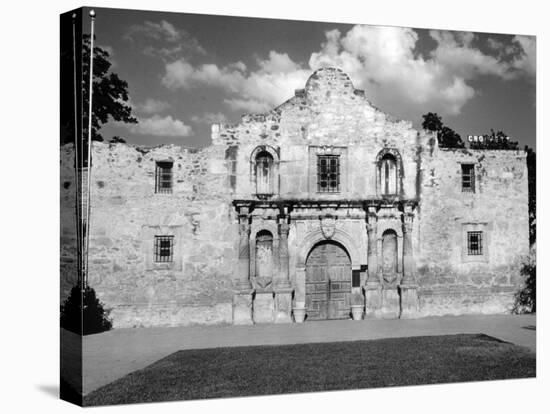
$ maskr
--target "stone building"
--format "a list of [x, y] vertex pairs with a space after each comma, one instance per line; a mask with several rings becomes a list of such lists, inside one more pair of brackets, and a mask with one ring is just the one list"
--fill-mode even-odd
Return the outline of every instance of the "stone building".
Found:
[[[522, 260], [528, 255], [528, 203], [526, 157], [523, 151], [451, 149], [439, 148], [434, 134], [415, 130], [410, 122], [397, 120], [375, 108], [340, 69], [327, 68], [316, 71], [294, 96], [266, 114], [244, 115], [237, 125], [213, 125], [211, 146], [198, 150], [169, 145], [147, 148], [123, 144], [94, 143], [91, 204], [89, 283], [111, 312], [115, 327], [227, 323], [287, 323], [320, 319], [361, 318], [410, 318], [430, 315], [507, 312], [521, 281], [519, 271]], [[62, 148], [62, 199], [71, 205], [72, 146]], [[74, 283], [71, 261], [62, 259], [62, 297]], [[70, 235], [72, 223], [63, 223], [62, 234]]]

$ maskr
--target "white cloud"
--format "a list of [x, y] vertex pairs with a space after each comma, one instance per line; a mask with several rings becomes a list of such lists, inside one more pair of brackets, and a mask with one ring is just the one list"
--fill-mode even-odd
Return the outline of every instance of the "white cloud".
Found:
[[[184, 58], [167, 63], [162, 81], [165, 86], [174, 90], [179, 88], [188, 89], [206, 86], [214, 87], [225, 91], [224, 101], [231, 109], [253, 112], [264, 112], [282, 103], [293, 95], [294, 90], [303, 87], [312, 70], [328, 66], [339, 67], [350, 76], [356, 87], [365, 89], [368, 98], [390, 113], [409, 114], [412, 108], [456, 115], [476, 93], [471, 81], [481, 76], [496, 76], [506, 81], [535, 71], [534, 56], [535, 47], [534, 38], [516, 36], [513, 41], [514, 58], [503, 59], [500, 53], [495, 56], [482, 52], [476, 45], [478, 38], [472, 33], [463, 32], [433, 31], [428, 32], [437, 45], [426, 58], [417, 52], [419, 36], [414, 30], [409, 28], [356, 25], [343, 35], [337, 29], [325, 32], [326, 40], [318, 51], [311, 54], [307, 67], [294, 61], [285, 53], [270, 51], [266, 59], [257, 59], [257, 69], [251, 70], [241, 62], [220, 66], [211, 63], [199, 65], [194, 65]], [[503, 47], [494, 40], [487, 45], [493, 48]]]
[[141, 104], [137, 104], [133, 105], [134, 109], [145, 114], [155, 114], [163, 111], [170, 108], [170, 104], [167, 102], [150, 98], [148, 98], [145, 102]]
[[223, 101], [232, 109], [254, 112], [264, 112], [275, 106], [280, 104], [293, 95], [295, 89], [302, 87], [310, 74], [309, 70], [301, 69], [299, 65], [293, 62], [286, 53], [282, 54], [271, 50], [268, 59], [258, 61], [259, 70], [248, 72], [246, 66], [241, 62], [232, 63], [222, 67], [214, 64], [206, 64], [194, 66], [183, 58], [165, 65], [166, 72], [161, 82], [167, 87], [174, 90], [180, 88], [189, 89], [204, 85], [221, 89], [231, 95]]
[[533, 36], [515, 36], [513, 39], [513, 43], [521, 49], [518, 52], [518, 56], [515, 57], [512, 63], [513, 67], [518, 70], [522, 71], [526, 73], [534, 79], [536, 76], [536, 38]]
[[139, 38], [148, 40], [155, 45], [149, 45], [144, 48], [143, 53], [149, 56], [158, 57], [165, 59], [170, 59], [193, 54], [205, 55], [206, 51], [200, 44], [197, 39], [192, 36], [186, 31], [176, 27], [171, 23], [165, 20], [158, 22], [146, 21], [142, 24], [136, 24], [129, 27], [123, 37], [127, 40], [133, 42]]
[[178, 30], [170, 23], [165, 20], [158, 22], [145, 21], [143, 24], [136, 24], [129, 27], [124, 36], [127, 40], [134, 41], [137, 36], [140, 35], [150, 38], [160, 40], [164, 40], [170, 42], [178, 42], [182, 37], [182, 33]]
[[206, 124], [221, 123], [225, 123], [227, 122], [227, 118], [224, 113], [219, 112], [215, 113], [209, 112], [207, 112], [203, 114], [199, 116], [200, 115], [195, 115], [191, 117], [191, 121], [198, 123]]
[[154, 115], [150, 117], [138, 118], [138, 124], [126, 124], [122, 123], [121, 125], [129, 129], [133, 133], [141, 135], [162, 136], [168, 136], [172, 137], [177, 136], [185, 137], [191, 135], [193, 132], [192, 128], [180, 120], [176, 119], [169, 115], [164, 117], [158, 115]]
[[356, 86], [365, 89], [368, 97], [386, 109], [404, 113], [412, 106], [420, 106], [424, 109], [449, 114], [458, 114], [466, 103], [475, 96], [476, 91], [469, 82], [481, 75], [493, 75], [509, 81], [519, 75], [517, 71], [513, 71], [509, 63], [483, 52], [474, 45], [476, 38], [473, 33], [440, 31], [430, 31], [430, 36], [438, 43], [427, 59], [414, 52], [418, 41], [418, 34], [413, 30], [408, 28], [373, 26], [355, 26], [343, 36], [336, 30], [326, 32], [326, 40], [320, 51], [312, 54], [309, 63], [312, 69], [327, 66], [338, 66], [350, 75]]

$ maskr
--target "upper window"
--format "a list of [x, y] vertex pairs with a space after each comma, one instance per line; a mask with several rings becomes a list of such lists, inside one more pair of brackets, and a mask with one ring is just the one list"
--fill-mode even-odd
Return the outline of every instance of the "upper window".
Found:
[[156, 161], [155, 182], [155, 193], [172, 193], [172, 189], [173, 185], [172, 175], [173, 161]]
[[467, 234], [467, 241], [468, 255], [471, 256], [483, 255], [483, 231], [468, 231]]
[[381, 193], [384, 195], [395, 195], [398, 193], [397, 188], [397, 164], [396, 160], [394, 156], [388, 153], [382, 159], [379, 166], [380, 170], [381, 183]]
[[474, 164], [461, 164], [462, 172], [462, 192], [475, 192], [475, 173]]
[[154, 254], [155, 258], [155, 262], [165, 263], [166, 262], [173, 262], [173, 256], [174, 236], [155, 236]]
[[269, 152], [265, 151], [260, 151], [256, 157], [255, 165], [256, 183], [256, 194], [265, 196], [274, 194], [274, 177], [273, 166], [274, 162], [273, 158]]
[[338, 155], [319, 155], [317, 159], [317, 188], [318, 192], [340, 192], [340, 159]]

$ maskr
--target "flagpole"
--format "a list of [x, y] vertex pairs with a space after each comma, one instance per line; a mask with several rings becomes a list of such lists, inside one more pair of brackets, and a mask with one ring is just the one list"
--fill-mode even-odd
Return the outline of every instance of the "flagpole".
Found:
[[76, 215], [76, 228], [77, 250], [77, 279], [80, 289], [82, 286], [82, 236], [81, 203], [80, 196], [82, 185], [80, 178], [80, 173], [79, 169], [81, 165], [80, 161], [80, 157], [78, 149], [79, 144], [78, 133], [78, 117], [77, 94], [77, 79], [76, 56], [76, 31], [75, 27], [77, 14], [73, 12], [72, 17], [73, 53], [73, 77], [74, 113], [74, 143], [75, 153], [74, 157], [75, 177], [75, 189], [76, 193], [75, 197]]
[[86, 288], [88, 283], [89, 244], [90, 226], [90, 216], [91, 168], [92, 136], [92, 105], [93, 83], [93, 67], [94, 45], [94, 34], [95, 12], [92, 8], [89, 13], [91, 20], [90, 51], [89, 80], [89, 97], [88, 120], [88, 142], [87, 165], [87, 200], [86, 205], [87, 209], [86, 214], [86, 248], [85, 261], [84, 288]]

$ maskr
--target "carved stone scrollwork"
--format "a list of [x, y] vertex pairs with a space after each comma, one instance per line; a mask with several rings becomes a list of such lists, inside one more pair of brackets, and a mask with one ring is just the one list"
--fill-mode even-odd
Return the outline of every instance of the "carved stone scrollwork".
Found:
[[336, 218], [332, 216], [328, 216], [320, 218], [320, 225], [321, 231], [323, 235], [326, 239], [331, 239], [334, 235], [336, 227]]

